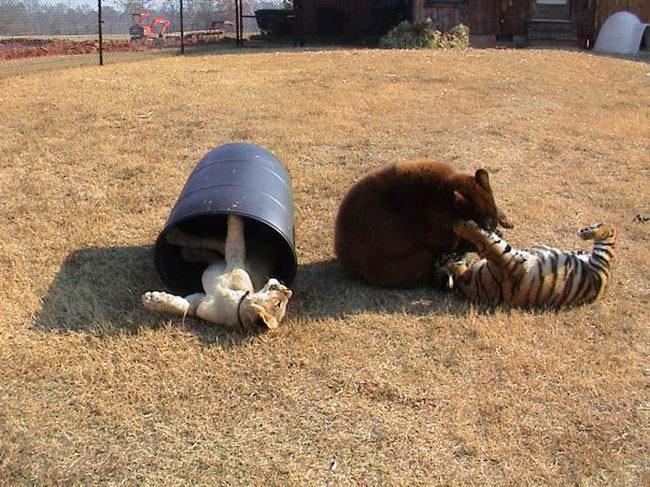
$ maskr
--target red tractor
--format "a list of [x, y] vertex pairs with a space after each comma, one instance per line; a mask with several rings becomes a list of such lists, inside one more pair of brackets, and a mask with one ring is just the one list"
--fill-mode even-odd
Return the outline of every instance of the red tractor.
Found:
[[[148, 25], [145, 22], [146, 17], [149, 17], [149, 13], [145, 12], [132, 13], [132, 24], [129, 30], [131, 40], [138, 40], [159, 38], [163, 38], [165, 32], [169, 29], [171, 22], [167, 19], [163, 17], [155, 17]], [[160, 29], [156, 32], [156, 26], [160, 23]]]

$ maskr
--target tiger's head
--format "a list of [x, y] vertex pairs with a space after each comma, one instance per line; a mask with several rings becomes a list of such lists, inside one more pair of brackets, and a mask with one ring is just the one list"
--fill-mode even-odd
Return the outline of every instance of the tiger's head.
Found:
[[490, 185], [488, 172], [484, 169], [478, 169], [475, 173], [474, 177], [468, 176], [453, 190], [453, 205], [461, 220], [473, 220], [479, 224], [483, 229], [490, 231], [496, 231], [498, 226], [506, 228], [514, 227], [507, 217], [496, 205]]

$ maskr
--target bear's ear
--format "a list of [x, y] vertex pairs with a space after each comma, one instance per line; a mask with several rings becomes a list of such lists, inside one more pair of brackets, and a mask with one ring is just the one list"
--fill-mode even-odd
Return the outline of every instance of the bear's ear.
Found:
[[486, 191], [491, 193], [491, 190], [489, 180], [489, 176], [487, 171], [483, 169], [478, 169], [475, 174], [475, 179], [479, 185], [480, 186]]

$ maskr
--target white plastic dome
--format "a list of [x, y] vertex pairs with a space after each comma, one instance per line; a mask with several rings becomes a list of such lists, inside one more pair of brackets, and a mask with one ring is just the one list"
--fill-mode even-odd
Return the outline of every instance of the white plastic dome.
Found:
[[619, 54], [634, 54], [638, 53], [642, 37], [646, 28], [650, 24], [644, 24], [633, 13], [622, 11], [611, 15], [603, 24], [594, 45], [594, 50], [599, 52]]

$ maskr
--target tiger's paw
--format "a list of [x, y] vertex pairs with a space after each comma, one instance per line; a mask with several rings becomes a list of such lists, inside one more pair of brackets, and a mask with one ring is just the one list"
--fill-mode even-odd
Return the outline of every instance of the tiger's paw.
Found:
[[450, 270], [445, 267], [438, 267], [434, 272], [432, 283], [434, 287], [439, 290], [446, 291], [452, 290], [454, 285], [454, 281], [453, 274]]
[[444, 280], [444, 275], [449, 275], [449, 289], [453, 288], [453, 283], [454, 277], [461, 275], [469, 268], [468, 254], [446, 254], [441, 260], [435, 273]]

